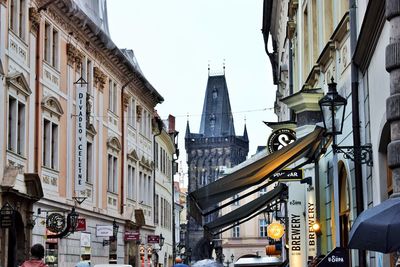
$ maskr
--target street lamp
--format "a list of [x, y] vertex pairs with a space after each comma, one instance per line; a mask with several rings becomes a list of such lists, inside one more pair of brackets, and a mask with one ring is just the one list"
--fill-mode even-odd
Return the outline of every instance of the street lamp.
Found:
[[319, 100], [319, 104], [322, 115], [323, 123], [327, 134], [332, 136], [333, 166], [334, 203], [335, 203], [334, 215], [335, 219], [335, 240], [336, 247], [340, 247], [340, 229], [339, 206], [339, 186], [338, 163], [337, 153], [343, 153], [345, 158], [360, 163], [365, 163], [370, 166], [372, 165], [372, 150], [371, 145], [359, 146], [338, 146], [336, 140], [336, 136], [342, 133], [345, 114], [345, 109], [347, 102], [345, 98], [338, 94], [336, 87], [337, 85], [332, 77], [331, 81], [328, 85], [328, 92], [323, 98]]
[[339, 207], [339, 187], [338, 166], [338, 161], [336, 147], [336, 135], [341, 134], [342, 132], [345, 112], [345, 108], [347, 103], [346, 99], [339, 95], [336, 89], [336, 84], [332, 76], [331, 82], [328, 86], [328, 92], [323, 98], [319, 100], [320, 109], [321, 109], [324, 126], [326, 130], [326, 133], [332, 135], [333, 141], [333, 146], [332, 144], [333, 152], [333, 171], [334, 189], [334, 201], [335, 205], [334, 209], [335, 229], [335, 243], [336, 247], [340, 247], [340, 230]]
[[162, 247], [163, 247], [165, 239], [160, 232], [160, 237], [159, 241], [160, 251]]

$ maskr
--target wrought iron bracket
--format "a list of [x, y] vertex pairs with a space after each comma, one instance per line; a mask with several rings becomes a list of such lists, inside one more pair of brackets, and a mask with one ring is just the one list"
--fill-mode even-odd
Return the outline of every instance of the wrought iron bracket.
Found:
[[[333, 145], [332, 147], [334, 152], [336, 153], [340, 153], [344, 154], [344, 159], [349, 159], [355, 162], [363, 164], [368, 164], [366, 165], [371, 166], [373, 165], [372, 154], [372, 145], [370, 144], [365, 144], [367, 145], [357, 147], [355, 146], [341, 146]], [[357, 154], [359, 155], [357, 159]]]

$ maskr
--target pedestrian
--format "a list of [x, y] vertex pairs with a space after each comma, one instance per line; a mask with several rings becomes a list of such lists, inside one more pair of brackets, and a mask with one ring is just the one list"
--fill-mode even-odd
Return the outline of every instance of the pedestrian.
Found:
[[43, 245], [39, 244], [36, 244], [32, 246], [30, 250], [31, 256], [31, 258], [23, 263], [20, 267], [49, 267], [43, 261], [44, 253], [44, 249]]

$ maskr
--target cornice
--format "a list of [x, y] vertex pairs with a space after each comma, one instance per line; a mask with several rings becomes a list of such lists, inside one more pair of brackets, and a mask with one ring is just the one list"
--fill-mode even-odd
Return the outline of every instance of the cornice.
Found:
[[303, 89], [297, 93], [294, 94], [285, 98], [282, 98], [280, 101], [285, 104], [292, 110], [297, 114], [301, 112], [308, 111], [319, 111], [320, 109], [318, 102], [323, 96], [324, 94], [322, 90], [317, 88], [313, 89]]
[[30, 27], [31, 32], [32, 32], [36, 35], [38, 31], [39, 30], [41, 17], [39, 12], [38, 11], [35, 7], [30, 7], [29, 10], [29, 19], [31, 23], [31, 29]]

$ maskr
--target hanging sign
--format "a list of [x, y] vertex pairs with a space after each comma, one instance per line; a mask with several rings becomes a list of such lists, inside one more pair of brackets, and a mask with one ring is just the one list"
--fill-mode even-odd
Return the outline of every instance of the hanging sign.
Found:
[[86, 219], [84, 218], [78, 218], [77, 221], [77, 225], [75, 231], [86, 231]]
[[293, 130], [289, 129], [282, 128], [282, 129], [275, 130], [270, 136], [267, 143], [267, 147], [270, 153], [271, 153], [275, 152], [292, 143], [296, 140], [296, 134]]
[[75, 191], [81, 191], [85, 190], [86, 172], [86, 145], [87, 147], [86, 138], [86, 84], [81, 83], [77, 83], [76, 86], [77, 90], [76, 91], [76, 129], [75, 166]]
[[273, 239], [280, 239], [283, 235], [285, 231], [285, 229], [283, 225], [277, 222], [274, 222], [270, 224], [269, 225], [267, 228], [267, 233], [268, 237], [272, 238]]
[[127, 241], [136, 241], [140, 240], [140, 235], [139, 231], [126, 231], [124, 234], [124, 240]]
[[301, 169], [296, 169], [292, 170], [282, 170], [273, 174], [272, 177], [273, 180], [286, 181], [298, 181], [303, 179], [303, 170]]
[[153, 244], [159, 244], [160, 240], [160, 236], [158, 235], [148, 235], [148, 243]]

